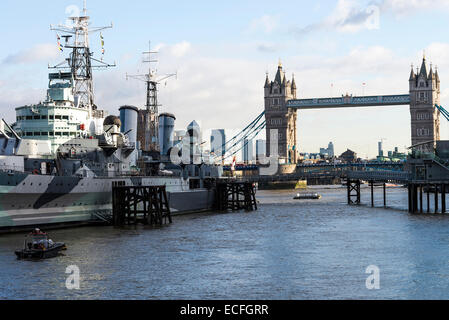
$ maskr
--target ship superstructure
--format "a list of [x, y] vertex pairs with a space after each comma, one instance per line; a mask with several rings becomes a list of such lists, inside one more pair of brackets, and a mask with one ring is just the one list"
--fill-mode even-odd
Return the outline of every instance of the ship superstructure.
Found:
[[[84, 2], [83, 14], [78, 17], [70, 17], [71, 25], [65, 25], [51, 26], [51, 30], [57, 32], [58, 44], [61, 50], [65, 49], [70, 51], [69, 57], [54, 67], [49, 67], [56, 71], [49, 74], [49, 84], [45, 101], [38, 104], [25, 106], [16, 108], [16, 123], [13, 127], [23, 139], [47, 140], [51, 142], [52, 155], [56, 155], [58, 147], [68, 140], [81, 137], [86, 138], [97, 135], [102, 134], [104, 117], [108, 116], [105, 111], [98, 109], [94, 101], [93, 76], [92, 68], [105, 68], [114, 66], [94, 58], [89, 46], [89, 34], [99, 32], [113, 26], [94, 28], [90, 28], [90, 18], [87, 14], [86, 2]], [[61, 38], [65, 39], [64, 46], [61, 42]], [[59, 36], [60, 31], [63, 35]]]

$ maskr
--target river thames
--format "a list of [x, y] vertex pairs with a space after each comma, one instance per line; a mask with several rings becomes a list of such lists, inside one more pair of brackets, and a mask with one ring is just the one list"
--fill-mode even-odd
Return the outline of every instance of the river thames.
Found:
[[[346, 188], [334, 186], [311, 189], [323, 195], [321, 200], [293, 200], [296, 191], [259, 191], [257, 197], [260, 202], [257, 212], [212, 213], [176, 216], [172, 225], [154, 229], [140, 227], [125, 229], [115, 229], [111, 227], [90, 227], [50, 231], [53, 240], [66, 242], [68, 249], [63, 256], [39, 262], [15, 260], [14, 250], [21, 247], [24, 234], [0, 235], [0, 299], [259, 299], [449, 299], [449, 215], [412, 215], [407, 212], [407, 190], [400, 188], [388, 188], [388, 209], [379, 207], [383, 204], [381, 189], [376, 190], [377, 209], [369, 207], [370, 193], [365, 187], [362, 191], [363, 206], [347, 206], [346, 201]], [[368, 290], [366, 286], [366, 268], [373, 265], [380, 269], [380, 290]], [[66, 267], [76, 265], [80, 271], [80, 290], [66, 289]]]

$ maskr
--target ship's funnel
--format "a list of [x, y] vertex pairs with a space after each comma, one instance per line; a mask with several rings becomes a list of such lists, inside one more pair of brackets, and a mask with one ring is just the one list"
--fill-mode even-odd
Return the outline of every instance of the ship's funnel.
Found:
[[164, 113], [159, 116], [159, 142], [161, 153], [161, 155], [168, 155], [168, 154], [174, 143], [174, 128], [176, 119], [174, 115], [168, 113]]
[[137, 142], [137, 130], [138, 108], [137, 108], [133, 106], [121, 106], [123, 107], [119, 108], [120, 112], [120, 119], [122, 124], [121, 128], [121, 132], [123, 133], [127, 133], [130, 142], [136, 144]]

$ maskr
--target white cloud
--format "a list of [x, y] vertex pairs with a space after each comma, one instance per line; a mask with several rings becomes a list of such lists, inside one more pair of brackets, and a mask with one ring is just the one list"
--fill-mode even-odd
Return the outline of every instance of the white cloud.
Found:
[[370, 30], [379, 28], [380, 21], [379, 18], [379, 7], [372, 4], [367, 6], [355, 0], [338, 0], [337, 4], [333, 11], [325, 18], [321, 21], [316, 23], [310, 24], [304, 27], [297, 27], [291, 28], [291, 32], [297, 35], [302, 36], [316, 31], [325, 30], [331, 30], [341, 32], [347, 32], [354, 33], [366, 29]]
[[7, 56], [2, 62], [2, 64], [26, 64], [45, 61], [47, 62], [60, 56], [59, 50], [55, 44], [45, 43], [47, 44], [38, 44], [29, 49]]
[[383, 11], [392, 11], [395, 15], [399, 16], [403, 16], [418, 11], [416, 10], [428, 9], [445, 8], [449, 8], [449, 2], [446, 0], [384, 0], [381, 5]]
[[258, 51], [270, 53], [278, 51], [279, 47], [280, 46], [273, 43], [261, 43], [257, 45], [257, 49]]
[[248, 33], [253, 33], [261, 31], [268, 34], [273, 32], [278, 26], [279, 25], [280, 17], [279, 15], [263, 15], [263, 16], [255, 19], [251, 21], [249, 26], [246, 31]]
[[188, 53], [189, 53], [191, 49], [191, 45], [189, 42], [185, 41], [182, 42], [177, 44], [176, 44], [171, 47], [171, 54], [175, 57], [180, 58], [184, 56]]
[[331, 13], [321, 21], [301, 27], [296, 26], [291, 28], [291, 32], [297, 35], [302, 36], [314, 32], [322, 30], [329, 30], [333, 31], [354, 33], [363, 30], [371, 30], [380, 28], [380, 21], [381, 13], [385, 13], [392, 12], [395, 16], [400, 17], [413, 13], [419, 10], [444, 8], [449, 9], [449, 0], [381, 0], [368, 2], [366, 1], [361, 2], [354, 0], [338, 0], [337, 5]]

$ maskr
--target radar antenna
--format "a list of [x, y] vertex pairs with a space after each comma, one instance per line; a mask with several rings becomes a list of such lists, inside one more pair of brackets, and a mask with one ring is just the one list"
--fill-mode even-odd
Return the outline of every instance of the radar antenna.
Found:
[[149, 70], [147, 74], [133, 75], [126, 75], [126, 80], [133, 79], [145, 82], [147, 90], [145, 121], [145, 141], [141, 142], [143, 151], [159, 151], [159, 134], [158, 130], [159, 124], [159, 107], [162, 106], [158, 104], [158, 87], [159, 83], [172, 77], [177, 77], [177, 73], [163, 75], [159, 77], [157, 74], [157, 69], [152, 69], [152, 64], [159, 61], [152, 59], [152, 56], [159, 53], [151, 50], [151, 42], [149, 42], [149, 51], [143, 53], [144, 57], [143, 62], [149, 64]]
[[66, 25], [60, 24], [56, 26], [51, 25], [50, 30], [64, 33], [63, 37], [65, 41], [64, 47], [72, 50], [69, 57], [62, 62], [54, 66], [49, 66], [50, 69], [64, 69], [71, 73], [74, 81], [73, 94], [75, 98], [76, 107], [87, 109], [92, 116], [103, 117], [95, 111], [97, 108], [94, 102], [94, 95], [92, 69], [98, 69], [111, 67], [115, 67], [115, 64], [109, 64], [95, 58], [89, 47], [89, 34], [99, 32], [106, 29], [112, 28], [112, 22], [110, 26], [89, 28], [90, 22], [90, 18], [87, 14], [87, 9], [86, 0], [84, 0], [82, 15], [78, 17], [69, 17], [71, 23]]

